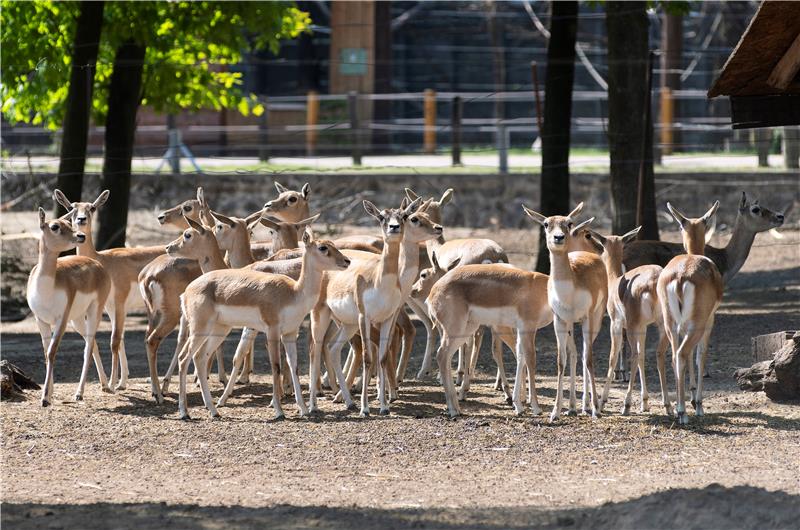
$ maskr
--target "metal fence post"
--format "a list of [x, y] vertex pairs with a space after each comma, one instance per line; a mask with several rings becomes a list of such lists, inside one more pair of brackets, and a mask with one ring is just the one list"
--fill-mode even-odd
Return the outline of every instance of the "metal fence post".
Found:
[[451, 120], [452, 166], [461, 166], [461, 131], [462, 109], [462, 101], [460, 96], [455, 96], [452, 101], [451, 108]]
[[357, 106], [358, 104], [358, 94], [354, 91], [350, 91], [348, 94], [348, 106], [350, 122], [351, 140], [351, 151], [352, 161], [354, 166], [361, 166], [362, 162], [360, 139], [359, 119]]
[[499, 161], [499, 173], [504, 175], [508, 173], [508, 156], [509, 136], [509, 132], [506, 126], [503, 124], [498, 123], [496, 136]]

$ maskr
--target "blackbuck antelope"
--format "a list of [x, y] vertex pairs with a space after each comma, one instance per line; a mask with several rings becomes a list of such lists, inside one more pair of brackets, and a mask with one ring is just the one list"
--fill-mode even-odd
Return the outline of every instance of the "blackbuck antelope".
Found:
[[[426, 242], [426, 254], [430, 264], [435, 253], [439, 266], [446, 270], [458, 265], [498, 263], [509, 263], [508, 257], [502, 247], [491, 239], [465, 238], [446, 241], [443, 235]], [[421, 367], [417, 375], [418, 379], [429, 376], [433, 353], [435, 346], [435, 336], [432, 323], [421, 300], [412, 297], [408, 304], [426, 328], [427, 337], [426, 348]], [[480, 350], [483, 332], [479, 327], [473, 337], [460, 347], [456, 380], [456, 384], [462, 384], [465, 374], [471, 364], [471, 358]], [[430, 198], [424, 211], [432, 221], [442, 224], [442, 208], [452, 200], [453, 190], [447, 188], [438, 201]], [[398, 369], [398, 380], [401, 380], [407, 366], [409, 354], [404, 349]], [[406, 196], [412, 200], [419, 197], [411, 188], [405, 188]], [[493, 345], [499, 345], [493, 334]]]
[[[535, 339], [537, 330], [551, 323], [554, 317], [547, 300], [548, 276], [539, 273], [525, 271], [506, 264], [474, 264], [457, 267], [445, 274], [432, 288], [426, 303], [428, 311], [441, 335], [441, 341], [437, 354], [437, 360], [445, 393], [449, 413], [451, 417], [459, 415], [460, 411], [451, 373], [452, 356], [461, 345], [476, 333], [480, 326], [489, 326], [513, 337], [512, 329], [516, 329], [517, 370], [513, 396], [513, 404], [517, 414], [522, 414], [524, 409], [521, 397], [527, 370], [530, 379], [529, 398], [533, 414], [540, 414], [535, 387], [536, 352]], [[465, 378], [459, 398], [463, 399], [469, 384], [469, 371]]]
[[607, 292], [607, 275], [602, 260], [596, 254], [582, 251], [568, 252], [571, 239], [576, 237], [582, 228], [590, 224], [594, 218], [576, 224], [576, 218], [585, 206], [581, 202], [569, 215], [548, 217], [522, 206], [527, 215], [544, 227], [551, 268], [548, 284], [548, 300], [554, 314], [554, 325], [558, 350], [558, 379], [555, 405], [550, 417], [551, 422], [560, 417], [564, 372], [571, 353], [570, 374], [570, 414], [576, 414], [575, 374], [577, 362], [577, 351], [573, 336], [574, 324], [580, 321], [583, 337], [583, 386], [582, 407], [583, 413], [588, 413], [590, 393], [591, 397], [591, 414], [594, 419], [599, 415], [594, 373], [592, 345], [599, 331], [606, 308]]
[[[300, 325], [319, 298], [323, 273], [328, 270], [346, 269], [351, 262], [328, 240], [314, 240], [313, 234], [307, 229], [302, 240], [305, 249], [301, 274], [297, 281], [282, 275], [263, 273], [246, 269], [219, 270], [203, 275], [188, 286], [181, 300], [189, 335], [179, 361], [180, 385], [179, 404], [181, 418], [189, 418], [186, 403], [186, 380], [188, 364], [192, 359], [198, 372], [203, 400], [212, 418], [219, 415], [212, 400], [205, 375], [207, 356], [216, 349], [234, 327], [244, 327], [265, 332], [273, 377], [273, 405], [278, 419], [284, 416], [280, 401], [280, 364], [278, 344], [282, 342], [286, 350], [297, 404], [301, 415], [307, 414], [297, 373], [296, 341]], [[234, 361], [234, 371], [242, 359]], [[242, 354], [242, 349], [237, 349], [237, 356]]]
[[[692, 402], [697, 416], [703, 416], [702, 397], [703, 376], [709, 340], [714, 323], [716, 311], [721, 302], [723, 293], [723, 280], [719, 270], [712, 260], [703, 255], [705, 244], [705, 233], [719, 206], [718, 200], [703, 216], [697, 219], [687, 218], [668, 203], [668, 210], [681, 227], [684, 246], [687, 254], [674, 257], [664, 268], [658, 280], [657, 289], [667, 335], [672, 348], [674, 369], [677, 386], [676, 413], [679, 424], [688, 424], [688, 419], [685, 406], [685, 368], [689, 365], [690, 387], [692, 391]], [[690, 353], [699, 346], [699, 359], [696, 383]]]
[[179, 231], [185, 230], [188, 226], [186, 219], [190, 219], [203, 224], [211, 225], [210, 214], [208, 207], [205, 201], [202, 187], [197, 187], [197, 198], [184, 201], [184, 202], [171, 208], [162, 211], [158, 214], [157, 219], [160, 225], [172, 227]]
[[54, 199], [72, 212], [71, 218], [73, 225], [84, 231], [85, 237], [77, 245], [77, 254], [97, 260], [108, 273], [112, 283], [112, 288], [105, 304], [105, 309], [111, 320], [112, 330], [111, 338], [112, 364], [110, 383], [117, 391], [126, 388], [129, 373], [124, 340], [125, 323], [127, 314], [134, 310], [146, 308], [138, 286], [138, 277], [142, 269], [154, 259], [164, 254], [164, 246], [159, 246], [128, 248], [116, 248], [100, 251], [96, 250], [92, 236], [92, 222], [94, 214], [108, 200], [109, 190], [103, 191], [94, 202], [70, 202], [60, 190], [54, 190]]
[[[722, 249], [705, 244], [703, 252], [716, 266], [722, 276], [724, 284], [728, 284], [745, 263], [753, 244], [756, 234], [782, 226], [792, 206], [792, 201], [780, 213], [759, 205], [757, 200], [751, 202], [743, 191], [735, 223], [728, 244]], [[640, 241], [632, 242], [625, 246], [623, 262], [628, 270], [646, 264], [656, 264], [664, 267], [673, 258], [686, 252], [682, 244], [658, 241]], [[708, 231], [705, 236], [708, 240]]]
[[658, 371], [660, 380], [663, 403], [669, 415], [670, 411], [666, 379], [665, 356], [667, 342], [657, 290], [657, 283], [663, 267], [656, 265], [642, 265], [626, 272], [622, 262], [624, 248], [634, 240], [642, 227], [638, 227], [622, 236], [604, 236], [590, 231], [592, 237], [602, 246], [603, 252], [601, 256], [608, 276], [608, 294], [607, 309], [610, 319], [611, 345], [607, 377], [599, 404], [601, 413], [608, 398], [610, 386], [623, 344], [623, 330], [625, 331], [631, 351], [630, 368], [631, 375], [625, 396], [621, 413], [626, 416], [630, 411], [632, 391], [636, 381], [636, 366], [641, 380], [641, 413], [649, 410], [645, 370], [645, 351], [647, 327], [653, 323], [657, 326], [659, 333], [659, 340], [656, 350]]
[[111, 281], [107, 272], [97, 260], [83, 256], [58, 257], [59, 253], [72, 249], [85, 240], [86, 236], [67, 220], [74, 213], [70, 210], [65, 216], [47, 222], [43, 208], [39, 208], [39, 226], [42, 232], [39, 242], [38, 264], [32, 269], [27, 286], [27, 301], [34, 315], [40, 333], [45, 356], [46, 374], [41, 401], [43, 408], [51, 404], [54, 384], [54, 361], [68, 321], [85, 340], [84, 359], [80, 380], [75, 396], [76, 401], [82, 399], [89, 368], [90, 358], [94, 359], [102, 389], [110, 392], [95, 339], [96, 333], [111, 286]]
[[[403, 298], [400, 280], [403, 272], [400, 268], [401, 252], [407, 253], [410, 244], [402, 245], [407, 222], [421, 223], [420, 214], [415, 213], [422, 201], [417, 199], [403, 209], [390, 209], [380, 210], [369, 201], [364, 201], [364, 209], [380, 223], [384, 240], [382, 254], [375, 256], [364, 254], [363, 259], [354, 260], [353, 265], [346, 271], [326, 275], [323, 281], [321, 299], [312, 312], [311, 319], [312, 340], [310, 406], [311, 410], [316, 410], [316, 390], [321, 352], [325, 348], [327, 369], [333, 369], [344, 401], [348, 409], [353, 407], [352, 399], [342, 372], [340, 353], [343, 346], [356, 332], [360, 332], [365, 350], [362, 356], [362, 379], [361, 416], [369, 416], [368, 390], [373, 359], [370, 329], [374, 325], [380, 328], [379, 350], [377, 355], [380, 411], [383, 415], [390, 412], [386, 402], [386, 378], [387, 350], [398, 310], [402, 307]], [[328, 341], [326, 334], [332, 319], [336, 319], [339, 329], [332, 341]], [[417, 244], [415, 240], [412, 252], [418, 254]], [[404, 255], [403, 262], [407, 264], [410, 256]]]

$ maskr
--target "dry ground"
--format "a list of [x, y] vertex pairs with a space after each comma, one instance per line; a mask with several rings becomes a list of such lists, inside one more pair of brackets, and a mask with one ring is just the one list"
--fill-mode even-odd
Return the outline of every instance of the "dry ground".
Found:
[[[441, 386], [434, 381], [406, 381], [390, 416], [361, 419], [323, 398], [320, 415], [300, 420], [293, 401], [285, 403], [288, 420], [274, 423], [268, 403], [272, 391], [260, 340], [255, 384], [237, 389], [219, 420], [209, 420], [197, 390], [190, 391], [191, 422], [179, 421], [174, 393], [159, 407], [150, 400], [143, 346], [143, 318], [136, 318], [126, 342], [133, 378], [128, 389], [116, 395], [101, 394], [93, 374], [83, 403], [71, 401], [81, 364], [81, 345], [72, 334], [63, 342], [57, 362], [54, 406], [41, 410], [36, 394], [23, 401], [2, 403], [2, 522], [10, 528], [259, 527], [296, 528], [361, 526], [451, 528], [516, 528], [527, 527], [632, 528], [695, 527], [700, 528], [795, 527], [800, 517], [800, 406], [770, 403], [763, 395], [740, 393], [731, 376], [734, 368], [751, 364], [750, 336], [800, 327], [800, 260], [797, 231], [787, 231], [781, 242], [761, 234], [747, 264], [726, 293], [713, 336], [705, 418], [690, 417], [690, 426], [681, 429], [663, 414], [654, 359], [648, 358], [651, 412], [619, 416], [623, 385], [615, 383], [605, 415], [595, 422], [586, 417], [565, 417], [553, 426], [543, 417], [517, 416], [492, 387], [494, 365], [485, 350], [479, 364], [480, 374], [464, 407], [465, 417], [447, 420]], [[43, 374], [41, 343], [29, 320], [3, 325], [2, 354], [41, 381]], [[551, 329], [539, 333], [539, 393], [541, 406], [548, 411], [554, 400], [554, 337]], [[531, 232], [490, 232], [511, 250], [514, 263], [530, 265]], [[596, 341], [597, 374], [604, 374], [609, 343], [607, 330]], [[420, 362], [425, 329], [419, 327], [418, 344], [408, 372], [412, 376]], [[174, 344], [174, 336], [162, 348], [160, 367], [163, 372]], [[101, 350], [108, 362], [108, 323], [100, 337]], [[228, 361], [236, 344], [232, 337], [225, 346]], [[211, 388], [217, 396], [222, 390], [215, 377]], [[458, 235], [488, 232], [463, 230]]]

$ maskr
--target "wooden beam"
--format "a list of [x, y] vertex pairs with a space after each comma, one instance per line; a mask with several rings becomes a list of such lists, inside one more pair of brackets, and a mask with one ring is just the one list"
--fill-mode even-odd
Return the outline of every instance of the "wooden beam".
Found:
[[773, 87], [781, 90], [785, 90], [800, 70], [800, 34], [798, 34], [792, 44], [774, 68], [767, 80], [767, 84]]
[[779, 126], [800, 125], [800, 95], [787, 95], [753, 96], [735, 96], [730, 98], [731, 104], [731, 110], [732, 128], [738, 129]]

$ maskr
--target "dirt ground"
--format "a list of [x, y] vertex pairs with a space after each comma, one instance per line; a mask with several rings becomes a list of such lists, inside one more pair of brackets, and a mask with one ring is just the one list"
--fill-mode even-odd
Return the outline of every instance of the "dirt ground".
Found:
[[[72, 400], [82, 361], [80, 338], [73, 333], [64, 338], [57, 362], [53, 407], [41, 409], [36, 392], [24, 400], [0, 404], [2, 427], [2, 523], [10, 528], [135, 528], [154, 526], [169, 528], [339, 528], [343, 527], [502, 528], [542, 527], [609, 528], [791, 528], [800, 520], [800, 408], [797, 403], [775, 404], [760, 394], [740, 393], [731, 375], [736, 367], [751, 365], [750, 336], [800, 327], [800, 230], [787, 230], [780, 241], [767, 234], [759, 235], [748, 262], [726, 291], [713, 336], [703, 419], [690, 416], [690, 426], [680, 429], [663, 411], [651, 345], [647, 362], [651, 412], [638, 413], [638, 392], [632, 416], [619, 415], [624, 385], [615, 382], [604, 416], [595, 422], [584, 416], [563, 418], [551, 426], [543, 415], [516, 417], [499, 392], [493, 391], [494, 365], [485, 344], [479, 364], [479, 375], [463, 408], [464, 417], [447, 420], [441, 386], [435, 381], [414, 381], [424, 347], [424, 328], [418, 327], [417, 343], [408, 374], [389, 416], [362, 419], [323, 398], [319, 416], [298, 419], [293, 401], [286, 401], [287, 421], [272, 422], [271, 385], [260, 339], [254, 385], [239, 386], [218, 420], [209, 420], [197, 389], [189, 388], [191, 421], [178, 421], [175, 393], [159, 407], [151, 400], [143, 344], [144, 317], [134, 317], [125, 341], [133, 378], [128, 389], [112, 395], [102, 393], [92, 372], [83, 403]], [[30, 319], [2, 325], [2, 355], [42, 382], [44, 372], [40, 340]], [[548, 413], [555, 399], [555, 342], [551, 328], [538, 335], [539, 402]], [[452, 230], [453, 237], [474, 234], [498, 238], [518, 265], [530, 266], [536, 235], [531, 231]], [[609, 339], [605, 329], [595, 344], [597, 375], [605, 375]], [[162, 346], [159, 367], [163, 374], [175, 344], [174, 335]], [[30, 257], [30, 240], [20, 240], [3, 248]], [[108, 371], [108, 323], [104, 323], [99, 340]], [[232, 336], [224, 346], [228, 363], [236, 346]], [[222, 388], [213, 376], [212, 392], [219, 396]], [[305, 348], [301, 348], [302, 368], [307, 369]]]

